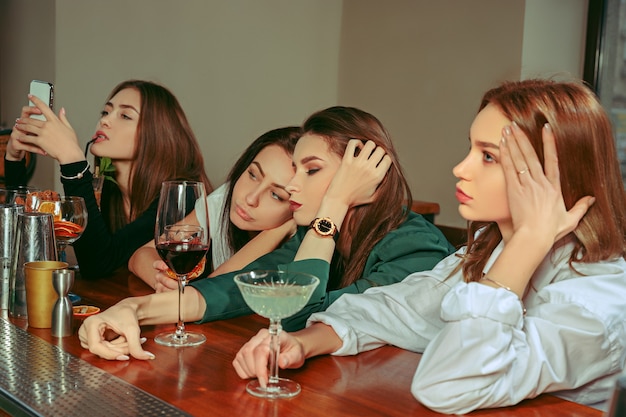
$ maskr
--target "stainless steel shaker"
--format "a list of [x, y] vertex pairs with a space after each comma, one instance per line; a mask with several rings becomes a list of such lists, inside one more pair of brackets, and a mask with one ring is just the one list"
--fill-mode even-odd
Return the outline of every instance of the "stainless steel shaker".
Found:
[[53, 271], [52, 276], [52, 284], [59, 297], [55, 303], [52, 311], [51, 332], [53, 337], [65, 337], [72, 335], [73, 325], [73, 306], [68, 295], [71, 288], [74, 282], [74, 271], [66, 269]]
[[12, 260], [11, 274], [9, 284], [9, 314], [13, 317], [27, 318], [25, 280], [24, 263], [34, 261], [57, 261], [57, 255], [53, 217], [50, 213], [26, 212], [18, 214], [15, 235], [15, 242]]
[[11, 274], [11, 261], [13, 256], [16, 226], [17, 222], [17, 214], [24, 212], [24, 206], [13, 204], [0, 204], [0, 294], [0, 309], [8, 309], [9, 291], [9, 282]]

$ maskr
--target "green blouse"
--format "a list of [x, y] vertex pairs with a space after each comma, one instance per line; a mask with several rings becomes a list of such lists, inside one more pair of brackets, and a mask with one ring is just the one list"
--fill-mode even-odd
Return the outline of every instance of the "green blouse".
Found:
[[411, 273], [431, 269], [442, 259], [455, 251], [454, 247], [448, 242], [438, 228], [418, 214], [410, 212], [408, 218], [396, 229], [391, 231], [374, 246], [367, 260], [361, 277], [348, 287], [329, 291], [327, 287], [330, 273], [330, 264], [326, 261], [319, 259], [292, 261], [307, 231], [307, 227], [299, 227], [295, 235], [282, 246], [251, 263], [242, 270], [193, 281], [189, 285], [200, 291], [206, 301], [207, 307], [201, 322], [225, 319], [251, 314], [252, 310], [248, 307], [233, 279], [236, 274], [246, 271], [264, 269], [275, 269], [304, 272], [317, 276], [320, 282], [308, 303], [298, 314], [282, 320], [282, 327], [289, 331], [299, 330], [305, 326], [307, 318], [315, 312], [323, 311], [344, 293], [361, 293], [370, 287], [393, 284], [401, 281]]

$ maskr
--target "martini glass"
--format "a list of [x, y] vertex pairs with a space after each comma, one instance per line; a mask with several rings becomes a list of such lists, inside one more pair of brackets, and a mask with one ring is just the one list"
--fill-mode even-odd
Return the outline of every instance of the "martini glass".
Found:
[[245, 301], [252, 310], [261, 316], [270, 319], [269, 331], [270, 335], [270, 355], [269, 359], [270, 375], [267, 386], [262, 388], [257, 379], [248, 383], [246, 389], [251, 395], [264, 398], [288, 398], [298, 395], [302, 389], [298, 383], [278, 376], [278, 357], [280, 350], [279, 334], [282, 330], [281, 319], [291, 316], [298, 312], [306, 305], [319, 282], [318, 278], [309, 274], [297, 272], [262, 270], [246, 272], [235, 276], [234, 280], [240, 290]]

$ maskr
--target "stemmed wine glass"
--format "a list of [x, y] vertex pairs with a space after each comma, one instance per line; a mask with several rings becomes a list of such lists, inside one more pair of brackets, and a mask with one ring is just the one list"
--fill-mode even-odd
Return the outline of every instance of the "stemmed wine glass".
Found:
[[319, 285], [319, 279], [312, 275], [304, 273], [284, 271], [259, 270], [237, 274], [234, 279], [245, 301], [254, 312], [270, 320], [269, 330], [270, 334], [270, 353], [269, 362], [270, 376], [266, 388], [262, 387], [257, 380], [247, 383], [246, 391], [252, 395], [264, 398], [288, 398], [298, 395], [302, 389], [298, 383], [278, 376], [278, 358], [280, 350], [279, 334], [282, 330], [281, 319], [292, 316], [303, 308], [309, 300], [314, 290]]
[[178, 320], [175, 332], [162, 333], [156, 336], [155, 341], [162, 345], [179, 347], [200, 345], [205, 342], [206, 338], [203, 334], [186, 331], [181, 306], [181, 302], [189, 275], [205, 256], [209, 248], [209, 234], [205, 227], [190, 222], [186, 219], [188, 214], [193, 210], [196, 203], [206, 205], [206, 195], [204, 183], [194, 181], [167, 181], [162, 184], [155, 228], [155, 242], [157, 251], [162, 259], [177, 276], [178, 284]]
[[66, 247], [76, 241], [82, 234], [87, 225], [88, 214], [83, 197], [69, 196], [61, 196], [49, 199], [31, 194], [27, 200], [26, 211], [33, 211], [53, 214], [54, 224], [54, 229], [57, 248], [58, 259], [64, 262], [67, 260], [66, 251]]

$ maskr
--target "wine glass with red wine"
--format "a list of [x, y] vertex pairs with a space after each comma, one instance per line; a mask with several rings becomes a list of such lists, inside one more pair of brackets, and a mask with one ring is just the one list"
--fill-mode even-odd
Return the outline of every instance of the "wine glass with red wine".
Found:
[[189, 213], [194, 209], [196, 202], [206, 205], [206, 194], [204, 184], [200, 182], [190, 181], [167, 181], [162, 184], [155, 228], [155, 242], [157, 251], [162, 259], [176, 275], [178, 280], [178, 320], [175, 332], [162, 333], [156, 336], [155, 341], [162, 345], [179, 347], [184, 346], [195, 346], [203, 343], [207, 340], [203, 334], [186, 331], [181, 303], [189, 275], [205, 256], [209, 248], [209, 232], [195, 221], [189, 221]]

